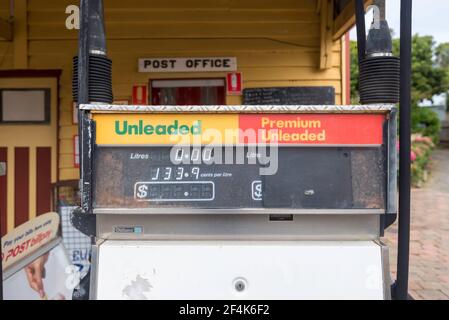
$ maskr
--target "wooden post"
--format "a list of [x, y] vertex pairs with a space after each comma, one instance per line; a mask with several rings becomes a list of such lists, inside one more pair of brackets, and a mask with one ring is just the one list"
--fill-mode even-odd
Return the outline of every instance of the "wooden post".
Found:
[[328, 69], [332, 67], [332, 52], [333, 38], [332, 40], [333, 32], [333, 17], [334, 1], [330, 0], [321, 0], [321, 34], [320, 57], [320, 69]]

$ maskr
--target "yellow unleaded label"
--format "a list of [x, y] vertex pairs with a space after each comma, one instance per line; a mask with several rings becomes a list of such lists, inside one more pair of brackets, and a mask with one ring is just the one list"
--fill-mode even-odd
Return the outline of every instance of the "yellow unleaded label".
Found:
[[217, 114], [107, 114], [93, 114], [93, 118], [96, 122], [96, 142], [100, 145], [159, 145], [188, 144], [196, 143], [201, 144], [236, 144], [238, 141], [239, 117], [237, 114], [216, 115]]
[[383, 126], [386, 116], [382, 114], [102, 114], [93, 114], [97, 129], [97, 144], [102, 145], [222, 145], [249, 144], [262, 144], [271, 143], [285, 145], [381, 145], [383, 141]]

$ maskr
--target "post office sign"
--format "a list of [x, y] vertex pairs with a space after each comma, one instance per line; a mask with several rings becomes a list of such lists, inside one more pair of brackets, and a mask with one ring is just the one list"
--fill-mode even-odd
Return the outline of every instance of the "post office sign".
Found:
[[166, 58], [143, 58], [139, 59], [138, 64], [139, 72], [147, 73], [168, 72], [228, 72], [237, 70], [237, 57], [186, 57], [182, 58], [176, 57], [168, 57]]

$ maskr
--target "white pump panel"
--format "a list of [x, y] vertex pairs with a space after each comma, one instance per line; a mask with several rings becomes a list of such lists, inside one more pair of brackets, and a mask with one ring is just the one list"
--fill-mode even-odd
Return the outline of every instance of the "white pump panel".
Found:
[[321, 242], [289, 242], [279, 241], [275, 242], [197, 241], [106, 241], [98, 247], [98, 266], [93, 279], [96, 290], [96, 299], [184, 299], [189, 300], [208, 299], [281, 299], [384, 299], [385, 280], [383, 272], [382, 247], [375, 242], [367, 241]]

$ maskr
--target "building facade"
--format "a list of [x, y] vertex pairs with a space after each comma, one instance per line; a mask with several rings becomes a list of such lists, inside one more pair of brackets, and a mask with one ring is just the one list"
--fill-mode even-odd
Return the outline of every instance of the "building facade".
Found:
[[[354, 24], [353, 0], [167, 0], [104, 0], [108, 55], [113, 61], [113, 89], [115, 102], [130, 104], [137, 101], [152, 104], [217, 104], [238, 105], [244, 103], [238, 92], [229, 92], [229, 81], [241, 82], [242, 89], [276, 87], [306, 87], [329, 86], [335, 89], [336, 104], [349, 104], [349, 59], [347, 30]], [[73, 58], [77, 53], [77, 44], [76, 13], [77, 0], [2, 0], [0, 4], [0, 160], [5, 170], [0, 179], [0, 206], [2, 234], [35, 216], [55, 209], [52, 200], [54, 183], [75, 182], [79, 177], [76, 148], [77, 127], [72, 94]], [[174, 61], [182, 61], [187, 58], [198, 59], [197, 67], [187, 70], [174, 66]], [[209, 67], [215, 63], [214, 59], [220, 60], [214, 65], [223, 67], [218, 71]], [[230, 59], [226, 63], [218, 58]]]

